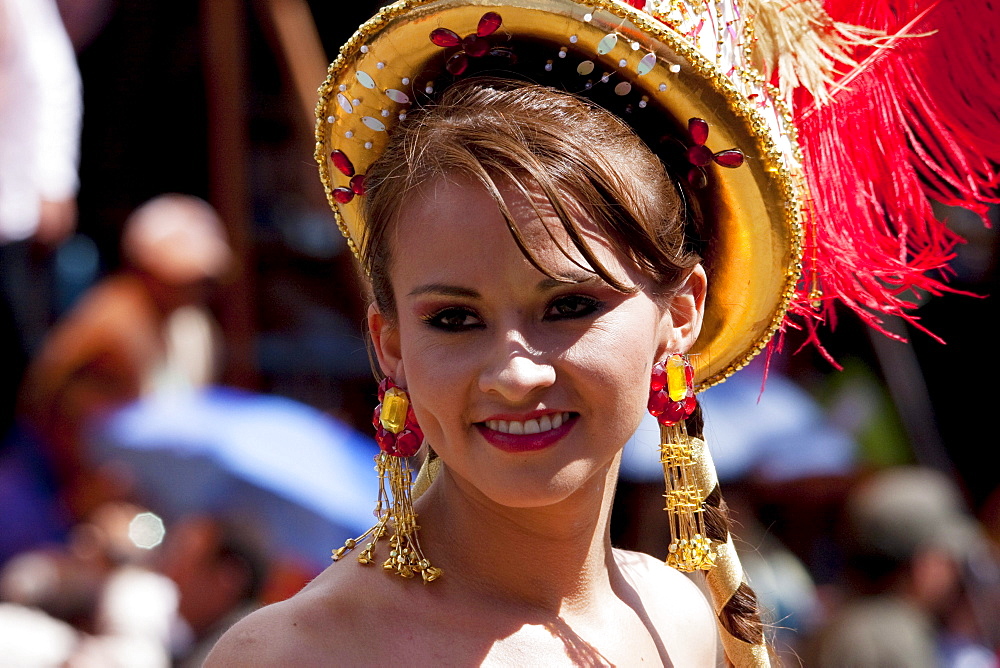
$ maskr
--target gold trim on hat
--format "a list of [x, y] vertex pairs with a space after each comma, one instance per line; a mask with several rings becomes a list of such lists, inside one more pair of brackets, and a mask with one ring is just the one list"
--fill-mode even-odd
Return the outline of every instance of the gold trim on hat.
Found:
[[[400, 91], [412, 98], [413, 85], [434, 85], [431, 69], [443, 66], [445, 51], [428, 39], [434, 28], [447, 28], [462, 36], [472, 33], [485, 12], [496, 11], [504, 21], [495, 35], [498, 46], [514, 35], [552, 44], [554, 59], [563, 45], [595, 62], [595, 78], [610, 72], [613, 85], [625, 81], [631, 85], [630, 98], [648, 97], [648, 107], [635, 113], [666, 113], [682, 128], [691, 116], [706, 119], [711, 129], [707, 145], [713, 151], [737, 147], [747, 156], [744, 165], [733, 170], [709, 166], [710, 199], [702, 202], [709, 239], [704, 255], [709, 284], [704, 326], [691, 353], [699, 391], [722, 381], [756, 356], [780, 327], [799, 278], [802, 247], [801, 203], [804, 190], [798, 150], [788, 113], [761, 77], [745, 63], [722, 72], [719, 55], [705, 56], [705, 46], [643, 12], [615, 0], [516, 0], [502, 3], [461, 0], [403, 0], [382, 9], [343, 46], [320, 90], [316, 124], [316, 155], [321, 177], [338, 225], [356, 256], [362, 232], [358, 198], [344, 205], [333, 198], [334, 187], [347, 187], [349, 179], [331, 166], [330, 153], [342, 149], [361, 175], [386, 147], [390, 131], [409, 107], [393, 100], [385, 91]], [[657, 64], [646, 74], [639, 74], [639, 62], [653, 52]], [[609, 35], [617, 36], [613, 48], [602, 55], [597, 45]], [[751, 33], [749, 27], [740, 34], [745, 41]]]

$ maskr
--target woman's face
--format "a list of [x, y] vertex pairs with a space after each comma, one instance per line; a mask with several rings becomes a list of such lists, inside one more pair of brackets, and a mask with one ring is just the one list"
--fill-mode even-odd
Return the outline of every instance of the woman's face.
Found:
[[[646, 405], [651, 364], [670, 352], [686, 350], [697, 336], [704, 290], [704, 272], [696, 268], [667, 309], [644, 289], [632, 294], [620, 293], [598, 277], [571, 244], [552, 208], [540, 194], [532, 196], [542, 218], [513, 186], [499, 188], [527, 243], [540, 263], [554, 275], [572, 278], [572, 282], [556, 281], [535, 269], [518, 249], [495, 202], [484, 187], [469, 180], [440, 178], [417, 191], [400, 216], [393, 238], [391, 279], [398, 315], [392, 323], [372, 308], [369, 322], [382, 370], [407, 389], [426, 438], [459, 483], [502, 505], [533, 508], [560, 502], [604, 473], [638, 425]], [[641, 285], [644, 277], [629, 263], [612, 251], [593, 223], [579, 216], [578, 223], [594, 253], [611, 274], [626, 284]]]

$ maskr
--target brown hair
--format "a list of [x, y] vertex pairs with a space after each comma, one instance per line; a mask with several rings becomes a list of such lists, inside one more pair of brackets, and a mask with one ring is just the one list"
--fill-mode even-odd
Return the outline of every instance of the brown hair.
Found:
[[[374, 299], [381, 312], [391, 318], [396, 312], [389, 275], [392, 261], [392, 227], [400, 218], [408, 198], [426, 183], [443, 176], [464, 176], [479, 182], [493, 195], [512, 235], [525, 257], [541, 272], [558, 279], [536, 261], [498, 190], [497, 181], [517, 185], [529, 201], [526, 184], [536, 184], [547, 198], [577, 250], [601, 278], [619, 290], [630, 292], [643, 287], [626, 285], [606, 271], [586, 243], [569, 209], [574, 204], [586, 213], [619, 254], [631, 260], [648, 278], [654, 295], [666, 296], [700, 259], [687, 242], [685, 228], [697, 224], [680, 185], [673, 181], [656, 155], [615, 115], [585, 100], [551, 88], [492, 78], [469, 78], [450, 87], [437, 103], [414, 111], [395, 130], [387, 149], [367, 171], [363, 211], [367, 227], [360, 251], [363, 266], [371, 279]], [[753, 644], [761, 642], [762, 630], [753, 591], [744, 583], [720, 612], [721, 624], [733, 635]], [[725, 543], [729, 532], [728, 510], [717, 487], [706, 501], [707, 532], [712, 539]]]
[[[721, 623], [732, 636], [751, 644], [759, 644], [764, 641], [764, 628], [760, 617], [758, 601], [755, 592], [746, 582], [741, 582], [737, 589], [725, 603], [718, 615]], [[709, 493], [705, 500], [705, 515], [706, 534], [713, 542], [724, 543], [728, 541], [731, 527], [731, 523], [728, 506], [723, 497], [718, 483]], [[703, 439], [704, 421], [700, 402], [694, 414], [686, 420], [689, 435]]]
[[412, 112], [396, 130], [387, 149], [367, 171], [364, 204], [366, 233], [362, 241], [362, 264], [370, 277], [376, 303], [387, 316], [395, 313], [388, 276], [391, 263], [390, 231], [409, 195], [436, 177], [461, 175], [480, 182], [492, 194], [516, 242], [529, 261], [541, 272], [558, 279], [536, 261], [500, 194], [497, 182], [512, 183], [527, 196], [528, 184], [536, 184], [545, 195], [576, 248], [599, 276], [617, 289], [629, 292], [641, 287], [626, 285], [606, 271], [586, 243], [568, 208], [575, 203], [595, 222], [616, 251], [633, 262], [649, 278], [654, 294], [667, 294], [700, 259], [686, 244], [684, 197], [654, 154], [622, 121], [607, 111], [580, 98], [550, 88], [491, 78], [472, 78], [451, 86], [437, 103]]

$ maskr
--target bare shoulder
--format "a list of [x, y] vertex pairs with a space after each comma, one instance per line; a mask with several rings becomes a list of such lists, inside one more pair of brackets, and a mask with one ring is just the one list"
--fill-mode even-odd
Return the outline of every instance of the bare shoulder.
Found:
[[287, 600], [264, 607], [241, 620], [225, 633], [213, 649], [204, 665], [209, 668], [233, 666], [248, 667], [286, 665], [295, 665], [301, 668], [326, 665], [339, 656], [345, 658], [351, 652], [351, 644], [342, 642], [343, 630], [352, 623], [349, 618], [337, 620], [332, 613], [336, 606], [337, 595], [333, 592], [321, 589], [307, 589]]
[[212, 650], [204, 665], [210, 667], [279, 665], [292, 658], [291, 651], [296, 646], [299, 633], [295, 619], [295, 605], [290, 600], [265, 607], [242, 619], [225, 633]]
[[352, 664], [357, 645], [354, 641], [367, 623], [350, 592], [350, 588], [340, 576], [343, 572], [332, 575], [329, 568], [302, 591], [287, 600], [264, 607], [241, 620], [226, 632], [215, 646], [204, 664], [207, 668], [294, 665], [298, 668], [329, 665], [333, 662]]
[[656, 558], [644, 553], [615, 549], [615, 560], [623, 572], [641, 592], [655, 593], [655, 598], [671, 605], [678, 604], [689, 604], [701, 609], [711, 619], [712, 613], [705, 595], [692, 579]]
[[705, 594], [692, 579], [651, 556], [643, 553], [620, 550], [615, 550], [615, 560], [626, 579], [635, 589], [653, 625], [661, 635], [667, 648], [672, 646], [671, 656], [675, 658], [674, 665], [714, 665], [718, 642], [715, 615]]

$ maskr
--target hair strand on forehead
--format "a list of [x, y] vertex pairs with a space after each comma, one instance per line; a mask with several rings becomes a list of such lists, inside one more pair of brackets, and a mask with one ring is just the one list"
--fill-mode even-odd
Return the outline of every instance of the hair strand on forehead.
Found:
[[[635, 264], [655, 296], [667, 296], [700, 259], [685, 240], [686, 207], [678, 185], [671, 179], [655, 154], [616, 116], [584, 100], [550, 88], [499, 79], [471, 78], [451, 86], [437, 103], [411, 111], [395, 132], [387, 148], [367, 172], [363, 214], [367, 225], [362, 242], [362, 262], [372, 281], [373, 294], [379, 309], [392, 317], [395, 311], [389, 277], [394, 226], [405, 220], [404, 208], [415, 192], [439, 178], [468, 178], [481, 184], [493, 197], [515, 243], [534, 268], [549, 277], [562, 281], [536, 259], [502, 196], [501, 186], [513, 186], [543, 219], [533, 187], [542, 194], [585, 264], [572, 260], [621, 292], [633, 292], [643, 287], [622, 282], [600, 262], [577, 222], [582, 215], [595, 223], [614, 251]], [[570, 259], [569, 249], [556, 244]], [[545, 230], [555, 242], [552, 229]]]

